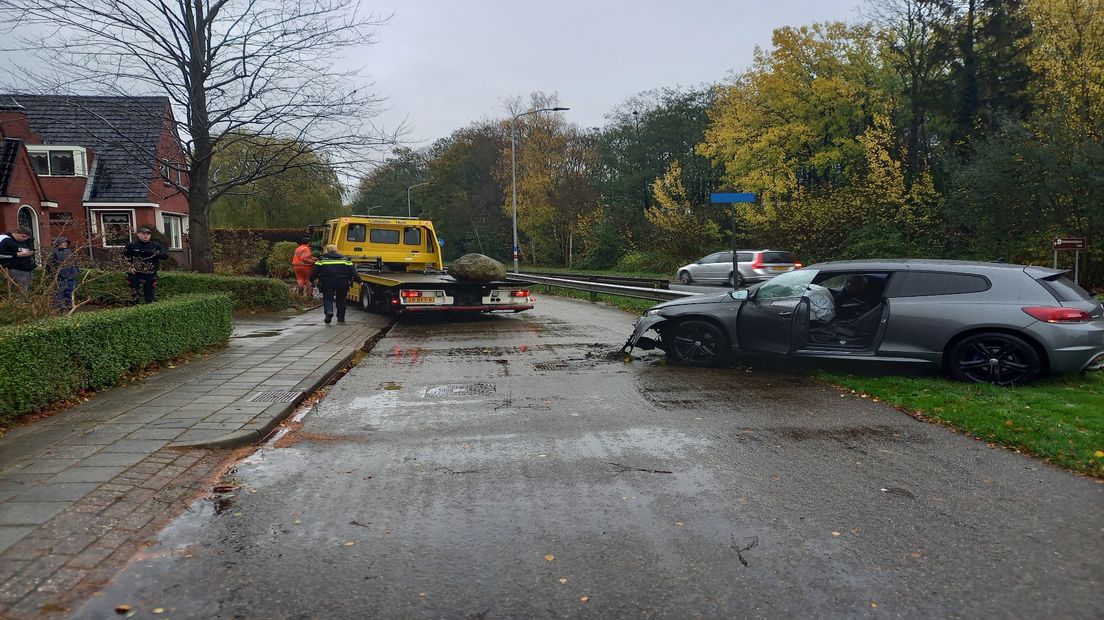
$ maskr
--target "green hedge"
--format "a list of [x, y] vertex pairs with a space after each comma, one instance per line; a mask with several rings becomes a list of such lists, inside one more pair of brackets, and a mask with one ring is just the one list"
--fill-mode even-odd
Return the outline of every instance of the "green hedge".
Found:
[[[156, 299], [165, 300], [184, 294], [201, 293], [229, 293], [233, 298], [235, 311], [266, 310], [282, 310], [289, 307], [291, 290], [284, 282], [270, 278], [238, 276], [227, 276], [170, 271], [160, 273], [156, 288]], [[124, 273], [108, 274], [97, 271], [89, 281], [78, 286], [75, 297], [79, 300], [90, 298], [96, 303], [107, 304], [119, 304], [129, 302], [130, 296]]]
[[0, 418], [33, 411], [73, 396], [83, 390], [93, 390], [114, 384], [124, 374], [212, 345], [226, 342], [231, 334], [232, 301], [228, 294], [181, 295], [156, 303], [48, 319], [37, 323], [0, 328]]

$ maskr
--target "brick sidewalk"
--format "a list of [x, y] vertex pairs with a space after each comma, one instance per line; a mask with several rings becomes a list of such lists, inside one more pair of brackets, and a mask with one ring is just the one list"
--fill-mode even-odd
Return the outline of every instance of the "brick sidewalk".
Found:
[[212, 474], [228, 453], [210, 449], [245, 445], [260, 440], [293, 410], [297, 402], [323, 383], [369, 341], [390, 325], [391, 318], [350, 311], [346, 325], [322, 325], [320, 310], [290, 318], [259, 318], [236, 321], [230, 344], [222, 350], [164, 370], [147, 379], [98, 393], [90, 400], [51, 417], [13, 430], [0, 440], [0, 617], [30, 617], [39, 613], [60, 612], [78, 585], [87, 589], [108, 578], [173, 515], [183, 510], [200, 482]]

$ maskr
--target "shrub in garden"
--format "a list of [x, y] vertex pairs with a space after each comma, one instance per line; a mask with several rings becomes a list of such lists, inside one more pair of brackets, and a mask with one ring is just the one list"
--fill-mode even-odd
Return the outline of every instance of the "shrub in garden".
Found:
[[298, 245], [297, 243], [289, 241], [279, 241], [274, 244], [272, 249], [267, 258], [267, 266], [268, 274], [275, 278], [286, 278], [291, 276], [293, 272], [292, 261], [294, 252]]
[[[290, 306], [290, 288], [282, 282], [268, 278], [236, 276], [227, 276], [177, 271], [161, 273], [156, 286], [157, 300], [163, 300], [190, 293], [231, 293], [236, 311], [281, 310]], [[104, 277], [79, 286], [76, 293], [78, 299], [90, 299], [99, 304], [114, 305], [128, 303], [130, 296], [123, 272]]]
[[232, 242], [212, 243], [212, 249], [216, 273], [231, 275], [259, 274], [258, 267], [264, 257], [268, 255], [271, 246], [270, 242], [251, 232], [243, 232], [233, 236]]
[[84, 390], [98, 389], [114, 384], [124, 375], [205, 347], [226, 342], [231, 333], [232, 300], [228, 294], [205, 294], [201, 295], [182, 295], [172, 299], [144, 305], [47, 319], [30, 324], [0, 327], [0, 418], [32, 411], [71, 397]]

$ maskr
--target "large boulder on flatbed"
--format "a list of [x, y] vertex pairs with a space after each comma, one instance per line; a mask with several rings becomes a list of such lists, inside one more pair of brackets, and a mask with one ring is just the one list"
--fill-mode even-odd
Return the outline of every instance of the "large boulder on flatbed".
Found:
[[462, 256], [455, 260], [449, 270], [449, 274], [459, 280], [481, 282], [490, 282], [504, 279], [506, 275], [506, 270], [503, 264], [493, 258], [477, 253], [471, 253]]

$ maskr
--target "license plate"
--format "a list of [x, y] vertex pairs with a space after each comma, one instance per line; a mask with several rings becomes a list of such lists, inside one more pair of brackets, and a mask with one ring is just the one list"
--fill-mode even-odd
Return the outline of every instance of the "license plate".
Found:
[[788, 267], [782, 266], [773, 266], [775, 267], [770, 267], [770, 270], [774, 272], [779, 272], [788, 271]]
[[416, 303], [434, 303], [434, 297], [428, 297], [422, 296], [424, 297], [419, 297], [407, 298], [407, 304]]

